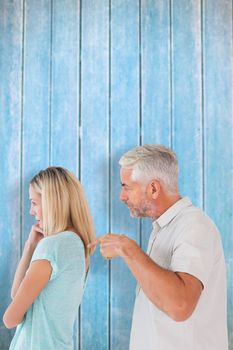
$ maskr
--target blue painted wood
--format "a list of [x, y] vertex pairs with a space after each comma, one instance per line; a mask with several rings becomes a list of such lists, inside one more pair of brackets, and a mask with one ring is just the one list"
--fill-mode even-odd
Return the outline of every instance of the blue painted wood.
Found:
[[213, 218], [219, 229], [222, 237], [227, 265], [228, 279], [228, 314], [229, 336], [229, 349], [233, 349], [233, 296], [232, 292], [233, 286], [233, 238], [232, 234], [233, 224], [233, 201], [233, 180], [232, 176], [233, 160], [233, 147], [232, 114], [233, 107], [232, 66], [232, 1], [217, 1], [213, 2], [206, 0], [203, 7], [203, 43], [204, 65], [203, 69], [204, 75], [204, 137], [204, 147], [205, 155], [204, 164], [205, 180], [204, 182], [205, 208], [208, 214]]
[[40, 170], [47, 167], [49, 163], [50, 122], [50, 43], [51, 21], [51, 5], [47, 0], [42, 1], [30, 0], [25, 3], [25, 26], [24, 47], [23, 96], [22, 100], [23, 106], [23, 128], [22, 132], [23, 144], [22, 150], [23, 182], [23, 200], [22, 204], [23, 210], [22, 241], [23, 246], [29, 234], [31, 225], [34, 223], [34, 218], [30, 218], [29, 213], [30, 204], [28, 191], [30, 179]]
[[[107, 2], [92, 0], [82, 1], [81, 14], [82, 23], [81, 32], [81, 122], [82, 131], [81, 146], [81, 181], [84, 186], [93, 216], [97, 235], [99, 236], [108, 232], [109, 228], [109, 170], [109, 143], [108, 139], [109, 127], [109, 95], [108, 91], [109, 79], [109, 31], [108, 27], [109, 19], [109, 8]], [[108, 263], [100, 255], [98, 247], [95, 253], [91, 260], [91, 269], [89, 274], [87, 286], [82, 304], [81, 321], [81, 339], [80, 344], [82, 350], [88, 350], [93, 348], [106, 350], [109, 349], [109, 310], [108, 306], [109, 294], [109, 287], [108, 282], [109, 278]]]
[[[233, 269], [232, 208], [233, 203], [232, 174], [233, 157], [232, 138], [232, 0], [184, 0], [176, 1], [148, 0], [70, 1], [2, 0], [0, 14], [0, 162], [1, 166], [0, 179], [0, 282], [0, 317], [8, 303], [11, 284], [16, 265], [20, 257], [20, 242], [24, 243], [33, 220], [29, 218], [28, 184], [31, 177], [39, 170], [53, 164], [65, 166], [81, 176], [93, 214], [98, 236], [110, 231], [128, 234], [146, 247], [150, 223], [140, 225], [138, 220], [130, 218], [128, 210], [118, 199], [120, 185], [118, 161], [122, 153], [140, 143], [158, 143], [171, 144], [177, 152], [181, 168], [180, 178], [182, 194], [188, 194], [197, 205], [203, 206], [217, 224], [221, 232], [226, 257], [228, 273], [228, 316], [230, 345], [228, 350], [233, 350], [233, 322], [232, 273]], [[109, 264], [101, 258], [98, 249], [92, 258], [91, 269], [80, 316], [80, 324], [76, 324], [75, 349], [124, 350], [128, 348], [134, 293], [135, 282], [122, 260], [116, 259]], [[0, 320], [0, 350], [8, 349], [12, 333], [5, 329]]]
[[149, 0], [142, 0], [141, 5], [141, 70], [142, 82], [141, 86], [142, 130], [142, 143], [160, 143], [170, 146], [170, 118], [171, 102], [170, 62], [170, 8], [168, 0], [161, 0], [157, 1]]
[[21, 126], [21, 95], [22, 77], [21, 73], [22, 55], [22, 3], [19, 1], [1, 1], [0, 20], [0, 75], [1, 79], [0, 86], [0, 162], [1, 166], [0, 177], [0, 233], [1, 237], [0, 242], [0, 325], [0, 349], [8, 349], [13, 332], [11, 331], [6, 331], [2, 321], [2, 317], [6, 307], [10, 301], [10, 292], [11, 284], [16, 266], [20, 256], [20, 188], [21, 138], [20, 132]]
[[[141, 3], [141, 95], [142, 127], [141, 131], [142, 137], [142, 144], [149, 143], [156, 144], [154, 143], [170, 146], [171, 130], [171, 84], [170, 77], [171, 73], [170, 56], [170, 2], [162, 0], [157, 1], [149, 0], [143, 0]], [[151, 221], [147, 219], [142, 221], [141, 244], [143, 248], [146, 252], [149, 236], [152, 229]]]
[[53, 2], [52, 31], [52, 35], [51, 46], [52, 50], [51, 55], [52, 59], [51, 84], [52, 93], [51, 98], [51, 163], [58, 166], [61, 165], [78, 174], [79, 152], [79, 63], [79, 5], [77, 1], [63, 0]]
[[[118, 160], [124, 152], [138, 144], [139, 140], [139, 29], [139, 7], [138, 2], [131, 0], [125, 1], [111, 1], [111, 8], [111, 232], [127, 234], [139, 242], [138, 219], [132, 219], [127, 208], [119, 201], [120, 183]], [[110, 298], [111, 308], [111, 317], [110, 321], [111, 325], [110, 333], [111, 349], [117, 350], [128, 349], [131, 321], [135, 291], [135, 281], [124, 263], [121, 259], [116, 259], [111, 262], [111, 294]]]
[[[53, 2], [51, 21], [51, 65], [50, 69], [51, 89], [51, 129], [50, 150], [51, 148], [50, 161], [51, 165], [64, 167], [71, 171], [79, 177], [79, 107], [79, 39], [80, 35], [79, 30], [79, 23], [80, 17], [78, 1], [62, 0]], [[79, 344], [80, 330], [79, 317], [77, 317], [74, 328], [74, 349], [79, 349]]]
[[172, 124], [173, 128], [172, 141], [172, 145], [176, 152], [178, 157], [180, 168], [180, 188], [182, 195], [188, 195], [195, 205], [202, 206], [202, 79], [201, 31], [201, 12], [200, 1], [193, 0], [188, 2], [184, 0], [172, 2], [171, 17], [172, 63], [171, 61], [172, 71]]

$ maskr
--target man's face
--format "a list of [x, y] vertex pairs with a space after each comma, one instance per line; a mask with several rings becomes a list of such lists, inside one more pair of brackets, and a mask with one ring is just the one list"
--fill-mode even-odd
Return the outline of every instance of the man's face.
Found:
[[128, 207], [132, 217], [151, 217], [151, 212], [153, 207], [151, 202], [148, 198], [146, 191], [146, 185], [139, 182], [131, 180], [132, 170], [130, 169], [121, 168], [120, 172], [121, 182], [121, 186], [122, 186], [120, 194], [120, 198]]

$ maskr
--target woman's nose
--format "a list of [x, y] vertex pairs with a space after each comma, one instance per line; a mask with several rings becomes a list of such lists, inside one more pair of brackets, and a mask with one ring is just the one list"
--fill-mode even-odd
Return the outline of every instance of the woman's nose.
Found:
[[35, 213], [32, 207], [31, 206], [29, 211], [30, 215], [35, 215]]

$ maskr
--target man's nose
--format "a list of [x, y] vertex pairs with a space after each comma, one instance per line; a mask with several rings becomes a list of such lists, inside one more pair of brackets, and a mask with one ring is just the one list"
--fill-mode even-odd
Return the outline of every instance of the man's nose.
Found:
[[120, 193], [119, 197], [121, 201], [126, 201], [127, 200], [127, 196], [123, 188]]

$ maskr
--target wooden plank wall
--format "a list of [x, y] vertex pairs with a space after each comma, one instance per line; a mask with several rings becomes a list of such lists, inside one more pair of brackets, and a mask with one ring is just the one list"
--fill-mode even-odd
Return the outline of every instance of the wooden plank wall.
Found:
[[[215, 221], [221, 232], [226, 257], [228, 276], [228, 315], [230, 350], [233, 350], [233, 218], [233, 190], [232, 89], [232, 0], [55, 0], [0, 0], [0, 215], [0, 319], [10, 299], [10, 288], [14, 272], [33, 219], [29, 217], [28, 182], [37, 171], [50, 165], [64, 166], [75, 172], [83, 184], [92, 210], [98, 236], [110, 231], [129, 234], [145, 249], [150, 231], [150, 222], [130, 218], [128, 211], [118, 200], [120, 190], [118, 160], [122, 153], [136, 145], [144, 143], [162, 143], [171, 147], [177, 152], [180, 163], [180, 178], [181, 194], [190, 196], [194, 203], [204, 209]], [[75, 329], [75, 350], [127, 350], [133, 305], [135, 282], [128, 270], [120, 259], [109, 262], [102, 259], [97, 248], [92, 260], [91, 271]], [[0, 350], [8, 349], [13, 332], [6, 330], [0, 320]]]

